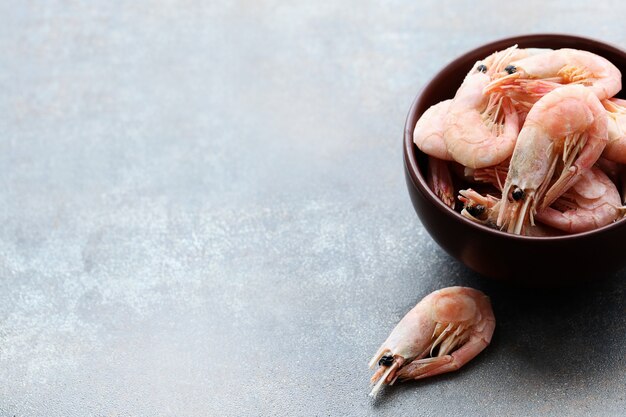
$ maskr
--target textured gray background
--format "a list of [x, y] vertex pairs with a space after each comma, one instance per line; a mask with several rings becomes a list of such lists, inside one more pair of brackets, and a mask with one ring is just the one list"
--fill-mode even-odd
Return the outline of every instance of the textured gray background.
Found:
[[[404, 183], [401, 155], [401, 135], [406, 112], [417, 91], [444, 64], [470, 48], [509, 35], [549, 31], [578, 33], [626, 46], [625, 6], [619, 1], [448, 2], [430, 1], [334, 2], [250, 1], [54, 1], [0, 2], [0, 416], [318, 416], [361, 415], [623, 415], [626, 404], [626, 270], [591, 287], [550, 293], [517, 290], [492, 284], [451, 259], [429, 237], [414, 214]], [[401, 316], [429, 291], [452, 284], [474, 285], [492, 296], [498, 324], [492, 345], [459, 373], [392, 387], [374, 403], [367, 397], [370, 372], [365, 364]]]

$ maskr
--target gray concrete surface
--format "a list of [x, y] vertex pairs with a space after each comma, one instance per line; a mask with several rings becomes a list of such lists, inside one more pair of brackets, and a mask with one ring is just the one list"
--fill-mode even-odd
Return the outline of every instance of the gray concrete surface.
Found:
[[[54, 0], [0, 3], [0, 397], [0, 416], [390, 416], [400, 415], [567, 416], [626, 415], [626, 270], [591, 287], [549, 293], [517, 290], [493, 284], [449, 258], [429, 237], [413, 212], [404, 183], [401, 158], [401, 134], [406, 113], [417, 91], [443, 64], [478, 44], [510, 35], [537, 32], [572, 32], [626, 46], [625, 5], [617, 1], [440, 2], [436, 1], [332, 2], [159, 0], [144, 2]], [[368, 360], [400, 317], [430, 290], [457, 284], [479, 287], [491, 295], [499, 323], [491, 346], [461, 372], [386, 390], [376, 403], [368, 399]]]

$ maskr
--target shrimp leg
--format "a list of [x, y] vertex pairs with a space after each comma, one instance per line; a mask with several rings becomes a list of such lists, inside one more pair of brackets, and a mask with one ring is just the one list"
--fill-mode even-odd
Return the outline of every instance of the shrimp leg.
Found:
[[608, 142], [603, 152], [603, 157], [619, 163], [626, 163], [626, 100], [614, 98], [602, 101], [603, 106], [607, 110], [608, 122]]
[[444, 161], [434, 157], [428, 156], [428, 165], [427, 182], [432, 191], [448, 206], [453, 209], [455, 204], [455, 196], [453, 184], [447, 161]]
[[[429, 358], [415, 361], [406, 366], [398, 373], [398, 377], [402, 380], [414, 379], [416, 380], [458, 370], [464, 365], [475, 357], [489, 345], [492, 336], [487, 331], [488, 337], [475, 335], [471, 337], [469, 341], [458, 350], [451, 354], [434, 358]], [[491, 322], [493, 327], [495, 327], [495, 322]]]

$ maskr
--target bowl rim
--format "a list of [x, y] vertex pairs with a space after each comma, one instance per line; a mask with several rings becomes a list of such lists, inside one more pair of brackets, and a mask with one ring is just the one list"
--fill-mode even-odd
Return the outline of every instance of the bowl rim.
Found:
[[469, 220], [446, 205], [439, 199], [427, 185], [426, 181], [419, 168], [416, 156], [416, 150], [421, 152], [413, 143], [413, 129], [418, 119], [416, 109], [423, 99], [423, 94], [434, 81], [445, 73], [452, 66], [460, 61], [464, 61], [481, 50], [490, 49], [496, 50], [508, 44], [513, 44], [523, 41], [538, 40], [542, 38], [558, 40], [565, 39], [595, 44], [619, 54], [626, 56], [626, 51], [616, 45], [592, 38], [575, 35], [556, 33], [535, 33], [508, 37], [495, 40], [478, 46], [460, 55], [447, 63], [438, 71], [420, 88], [411, 105], [405, 121], [403, 145], [404, 163], [405, 169], [409, 174], [412, 182], [421, 194], [443, 214], [453, 220], [460, 221], [479, 232], [510, 239], [528, 242], [542, 242], [569, 241], [608, 233], [616, 229], [626, 227], [626, 217], [609, 224], [593, 230], [566, 235], [541, 237], [537, 236], [528, 236], [518, 235], [491, 228]]

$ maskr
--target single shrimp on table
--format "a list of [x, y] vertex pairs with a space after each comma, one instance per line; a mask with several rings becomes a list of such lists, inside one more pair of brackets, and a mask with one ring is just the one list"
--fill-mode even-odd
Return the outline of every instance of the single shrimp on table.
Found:
[[[554, 90], [543, 97], [534, 105], [528, 115], [518, 138], [509, 166], [509, 170], [502, 194], [503, 205], [498, 217], [497, 225], [502, 228], [506, 223], [508, 232], [520, 234], [523, 226], [529, 224], [533, 225], [537, 210], [547, 207], [575, 183], [587, 169], [591, 167], [599, 158], [607, 142], [607, 114], [599, 100], [589, 88], [579, 85], [567, 85]], [[516, 206], [513, 210], [509, 209], [510, 205]]]
[[485, 94], [502, 93], [529, 107], [544, 95], [553, 90], [565, 84], [580, 84], [588, 87], [601, 100], [609, 99], [621, 90], [621, 71], [606, 58], [590, 52], [582, 50], [563, 48], [531, 56], [512, 62], [498, 74], [494, 75], [494, 79], [485, 89]]
[[379, 367], [370, 381], [375, 384], [369, 396], [376, 396], [383, 384], [391, 385], [397, 380], [419, 379], [456, 370], [480, 353], [490, 343], [495, 327], [495, 319], [489, 298], [480, 291], [470, 288], [457, 286], [438, 290], [428, 295], [403, 317], [369, 363], [370, 368], [374, 368], [378, 363]]
[[607, 111], [608, 119], [608, 142], [602, 156], [617, 163], [626, 164], [626, 100], [615, 98], [601, 101]]
[[550, 226], [568, 233], [578, 233], [592, 230], [609, 224], [622, 217], [626, 211], [626, 207], [622, 206], [620, 194], [611, 179], [598, 168], [594, 167], [584, 172], [579, 180], [565, 193], [554, 202], [551, 206], [539, 211], [536, 216], [537, 220]]

